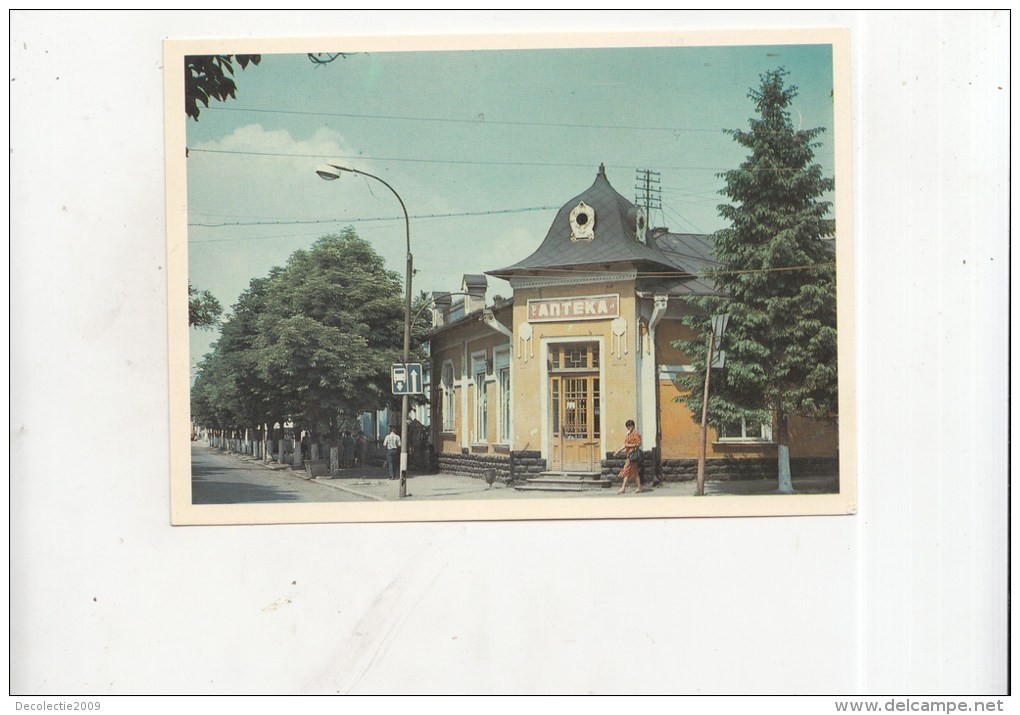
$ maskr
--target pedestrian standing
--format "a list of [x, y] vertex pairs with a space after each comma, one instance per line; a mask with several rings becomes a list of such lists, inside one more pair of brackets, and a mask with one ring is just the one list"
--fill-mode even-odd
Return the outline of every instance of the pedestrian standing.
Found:
[[622, 447], [614, 454], [618, 456], [622, 453], [626, 453], [624, 466], [620, 473], [623, 483], [618, 493], [625, 493], [628, 480], [633, 477], [636, 484], [635, 494], [642, 492], [639, 466], [641, 451], [641, 435], [636, 432], [634, 420], [627, 420], [625, 426], [628, 431]]
[[359, 467], [363, 467], [365, 463], [366, 449], [366, 438], [363, 431], [359, 430], [356, 437], [355, 454], [355, 464]]
[[342, 448], [343, 446], [343, 454], [344, 466], [349, 467], [355, 467], [355, 441], [350, 431], [345, 431], [344, 434]]
[[392, 426], [390, 432], [383, 441], [383, 445], [386, 450], [386, 456], [389, 479], [393, 479], [397, 478], [397, 467], [399, 456], [399, 452], [401, 445], [401, 441], [400, 437], [397, 433], [397, 426]]

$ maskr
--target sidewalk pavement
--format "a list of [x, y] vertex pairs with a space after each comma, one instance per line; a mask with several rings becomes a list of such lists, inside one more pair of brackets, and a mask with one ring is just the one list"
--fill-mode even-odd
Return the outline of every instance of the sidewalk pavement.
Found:
[[[666, 482], [653, 487], [648, 480], [643, 481], [641, 494], [633, 493], [633, 485], [629, 485], [627, 495], [618, 495], [619, 482], [607, 488], [578, 491], [520, 491], [498, 481], [490, 487], [482, 478], [450, 474], [421, 474], [409, 472], [407, 478], [407, 498], [418, 500], [477, 499], [589, 498], [646, 498], [657, 494], [661, 496], [695, 496], [696, 484], [694, 480], [678, 482]], [[394, 501], [398, 499], [399, 479], [388, 479], [386, 468], [369, 466], [342, 469], [340, 476], [311, 478], [307, 471], [272, 462], [266, 463], [248, 456], [234, 454], [241, 460], [270, 469], [287, 472], [293, 476], [334, 489], [377, 501]], [[750, 480], [706, 481], [705, 496], [724, 495], [778, 494], [775, 480]], [[838, 493], [838, 483], [834, 477], [793, 478], [794, 494]]]

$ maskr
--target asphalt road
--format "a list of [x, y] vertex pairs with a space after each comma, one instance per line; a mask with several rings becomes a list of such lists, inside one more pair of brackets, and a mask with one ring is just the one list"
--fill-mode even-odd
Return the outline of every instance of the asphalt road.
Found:
[[278, 471], [240, 461], [236, 455], [222, 454], [201, 442], [192, 442], [192, 504], [285, 503], [312, 502], [372, 501], [365, 497], [331, 488], [327, 486], [308, 481], [287, 471]]

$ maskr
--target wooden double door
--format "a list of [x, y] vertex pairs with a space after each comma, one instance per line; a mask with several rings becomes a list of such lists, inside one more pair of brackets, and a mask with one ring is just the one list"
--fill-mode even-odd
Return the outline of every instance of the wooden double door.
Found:
[[602, 386], [599, 371], [598, 343], [551, 345], [549, 381], [550, 409], [550, 469], [554, 471], [572, 471], [595, 472], [601, 469], [601, 455]]

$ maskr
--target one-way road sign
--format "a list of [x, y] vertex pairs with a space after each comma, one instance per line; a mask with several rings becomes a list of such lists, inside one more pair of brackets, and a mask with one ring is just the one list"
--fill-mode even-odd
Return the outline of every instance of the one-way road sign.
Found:
[[392, 389], [393, 395], [400, 395], [423, 394], [422, 365], [418, 363], [407, 363], [409, 364], [398, 363], [391, 366]]

